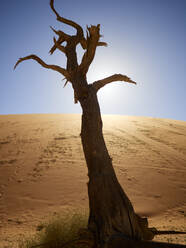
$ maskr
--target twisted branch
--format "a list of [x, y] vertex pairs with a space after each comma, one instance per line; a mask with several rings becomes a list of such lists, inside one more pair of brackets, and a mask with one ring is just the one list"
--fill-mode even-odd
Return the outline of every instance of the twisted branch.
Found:
[[77, 30], [77, 35], [83, 37], [84, 35], [83, 36], [83, 31], [82, 27], [73, 21], [71, 20], [69, 20], [60, 16], [56, 10], [55, 11], [54, 4], [54, 0], [50, 0], [50, 6], [53, 11], [55, 14], [57, 18], [57, 20], [65, 24], [69, 25], [73, 27]]
[[45, 68], [50, 69], [51, 69], [58, 72], [64, 76], [65, 78], [69, 79], [69, 73], [63, 68], [56, 65], [49, 65], [47, 64], [37, 56], [35, 55], [31, 55], [21, 58], [19, 58], [19, 59], [16, 63], [14, 67], [15, 70], [17, 66], [23, 61], [27, 60], [32, 59], [36, 61], [42, 66]]
[[136, 82], [135, 82], [125, 75], [119, 74], [115, 74], [111, 76], [94, 82], [93, 85], [97, 92], [100, 88], [101, 88], [105, 86], [107, 84], [117, 81], [122, 81], [134, 84], [136, 84]]
[[53, 11], [55, 14], [57, 18], [57, 20], [63, 23], [71, 26], [77, 30], [77, 34], [76, 35], [79, 40], [78, 41], [81, 45], [83, 49], [86, 49], [87, 48], [87, 44], [82, 27], [78, 24], [71, 20], [69, 20], [60, 16], [56, 10], [55, 11], [54, 4], [54, 0], [50, 0], [50, 6]]

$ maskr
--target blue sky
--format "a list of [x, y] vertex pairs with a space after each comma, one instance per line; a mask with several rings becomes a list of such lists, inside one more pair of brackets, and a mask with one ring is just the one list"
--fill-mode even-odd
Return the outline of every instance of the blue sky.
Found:
[[[108, 43], [108, 47], [98, 47], [95, 58], [87, 75], [88, 81], [92, 82], [115, 73], [126, 74], [139, 84], [136, 86], [121, 82], [113, 83], [100, 90], [99, 97], [102, 114], [114, 114], [140, 116], [146, 116], [186, 120], [186, 17], [186, 0], [102, 0], [89, 1], [85, 0], [73, 1], [59, 0], [54, 0], [55, 7], [60, 14], [79, 23], [85, 30], [86, 25], [101, 23], [101, 33], [105, 36], [101, 39]], [[49, 64], [57, 64], [65, 68], [66, 60], [64, 55], [58, 52], [51, 56], [47, 53], [53, 44], [53, 34], [49, 27], [51, 25], [57, 29], [73, 34], [73, 29], [56, 21], [55, 14], [50, 10], [49, 0], [8, 0], [1, 1], [0, 16], [1, 40], [0, 52], [1, 56], [0, 76], [0, 114], [48, 113], [82, 113], [79, 104], [73, 104], [73, 93], [70, 83], [64, 89], [61, 74], [43, 68], [33, 60], [22, 62], [14, 72], [13, 67], [19, 57], [23, 57], [30, 54], [36, 54]], [[82, 52], [78, 47], [78, 51], [81, 56]]]

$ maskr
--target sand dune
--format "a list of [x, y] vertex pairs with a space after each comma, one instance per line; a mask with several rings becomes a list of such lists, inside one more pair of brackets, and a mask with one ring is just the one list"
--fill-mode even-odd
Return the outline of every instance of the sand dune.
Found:
[[[35, 230], [36, 226], [40, 221], [57, 212], [75, 208], [88, 208], [87, 183], [87, 170], [81, 145], [80, 135], [81, 116], [77, 115], [42, 114], [40, 115], [14, 115], [0, 116], [0, 247], [7, 245], [13, 246], [21, 234]], [[170, 229], [186, 231], [186, 122], [165, 119], [138, 117], [116, 116], [103, 116], [105, 139], [118, 177], [121, 184], [131, 200], [137, 212], [144, 216], [149, 216], [150, 224], [160, 229]], [[186, 235], [169, 237], [163, 236], [157, 239], [161, 240], [186, 244]]]

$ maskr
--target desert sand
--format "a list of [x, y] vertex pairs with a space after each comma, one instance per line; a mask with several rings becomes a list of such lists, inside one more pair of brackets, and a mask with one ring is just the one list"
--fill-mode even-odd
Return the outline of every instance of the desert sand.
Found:
[[[0, 247], [16, 247], [16, 241], [24, 234], [36, 232], [37, 225], [42, 221], [59, 212], [64, 213], [70, 209], [88, 209], [87, 181], [88, 183], [87, 170], [81, 144], [80, 135], [81, 115], [41, 114], [29, 115], [8, 115], [0, 116]], [[186, 122], [167, 119], [162, 119], [146, 117], [117, 116], [105, 115], [103, 119], [104, 135], [119, 181], [132, 202], [136, 212], [143, 216], [148, 216], [150, 225], [162, 230], [173, 230], [186, 231]], [[186, 244], [186, 235], [158, 236], [155, 240]]]

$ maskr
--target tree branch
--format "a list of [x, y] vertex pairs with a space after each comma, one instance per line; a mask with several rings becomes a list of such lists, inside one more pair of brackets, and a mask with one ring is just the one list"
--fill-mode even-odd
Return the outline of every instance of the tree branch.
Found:
[[60, 45], [62, 43], [59, 38], [57, 41], [55, 37], [53, 37], [54, 44], [52, 48], [51, 48], [49, 52], [52, 56], [53, 52], [57, 49], [56, 48], [58, 49], [62, 52], [66, 54], [66, 50], [64, 46]]
[[55, 32], [59, 37], [57, 41], [56, 40], [54, 37], [54, 43], [55, 43], [51, 49], [50, 49], [49, 53], [52, 55], [57, 48], [63, 52], [65, 52], [65, 48], [60, 45], [63, 43], [63, 42], [68, 40], [70, 36], [59, 30], [57, 31], [52, 27], [50, 25], [50, 27], [54, 33]]
[[125, 75], [119, 74], [115, 74], [111, 76], [94, 82], [93, 85], [97, 92], [100, 88], [101, 88], [105, 86], [107, 84], [117, 81], [122, 81], [131, 83], [136, 84], [136, 82], [135, 82]]
[[[88, 45], [87, 43], [88, 43], [86, 39], [84, 38], [80, 40], [80, 43], [81, 45], [84, 50], [87, 49]], [[97, 46], [103, 46], [107, 47], [109, 45], [105, 42], [99, 42], [98, 40]], [[88, 38], [88, 33], [87, 36]]]
[[59, 37], [64, 39], [64, 41], [67, 41], [69, 39], [70, 35], [68, 35], [62, 31], [60, 30], [56, 31], [58, 30], [55, 30], [51, 25], [50, 27], [54, 33], [58, 35]]
[[54, 70], [58, 72], [64, 76], [65, 78], [69, 79], [69, 73], [63, 68], [56, 65], [49, 65], [47, 64], [37, 56], [35, 55], [31, 55], [21, 58], [19, 58], [19, 59], [16, 63], [14, 67], [14, 70], [18, 65], [18, 64], [22, 62], [23, 61], [27, 60], [32, 59], [36, 61], [42, 66], [45, 68]]
[[78, 24], [71, 20], [69, 20], [60, 16], [56, 10], [55, 11], [54, 4], [54, 0], [50, 0], [50, 6], [53, 11], [55, 14], [57, 18], [57, 20], [63, 23], [71, 26], [77, 30], [77, 38], [79, 39], [78, 42], [80, 42], [81, 45], [83, 49], [86, 49], [87, 47], [86, 38], [85, 40], [84, 33], [82, 27]]
[[55, 11], [54, 4], [54, 0], [50, 0], [50, 6], [53, 11], [55, 14], [57, 18], [57, 20], [65, 24], [69, 25], [73, 27], [77, 30], [77, 35], [81, 36], [81, 37], [85, 36], [83, 35], [83, 31], [82, 27], [73, 21], [67, 19], [60, 16], [56, 10]]
[[97, 46], [103, 46], [107, 47], [109, 45], [105, 42], [98, 42]]
[[104, 42], [99, 42], [99, 38], [101, 37], [100, 32], [100, 24], [99, 24], [96, 26], [91, 25], [90, 27], [87, 27], [87, 32], [86, 47], [86, 51], [84, 54], [80, 65], [79, 68], [82, 72], [85, 75], [87, 72], [89, 68], [89, 67], [93, 60], [95, 55], [97, 45], [98, 46], [106, 46], [106, 43]]

